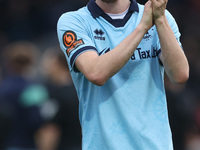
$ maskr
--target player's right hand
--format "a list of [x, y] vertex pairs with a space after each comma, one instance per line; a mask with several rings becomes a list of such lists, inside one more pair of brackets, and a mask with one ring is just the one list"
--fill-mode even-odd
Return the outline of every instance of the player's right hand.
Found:
[[154, 24], [153, 19], [153, 10], [152, 3], [150, 0], [147, 2], [146, 3], [144, 7], [144, 10], [142, 18], [140, 24], [142, 27], [148, 31]]

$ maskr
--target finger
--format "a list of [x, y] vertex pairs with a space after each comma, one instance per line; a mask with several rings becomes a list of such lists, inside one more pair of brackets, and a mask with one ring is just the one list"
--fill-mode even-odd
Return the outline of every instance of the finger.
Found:
[[153, 8], [152, 3], [150, 0], [146, 2], [145, 7], [146, 10], [149, 10]]
[[164, 2], [165, 3], [169, 1], [167, 0], [158, 0], [156, 1]]
[[153, 4], [154, 5], [158, 5], [159, 4], [158, 0], [150, 0]]
[[147, 6], [151, 6], [152, 4], [153, 3], [149, 0], [148, 0], [145, 5]]
[[166, 4], [168, 1], [169, 0], [150, 0], [155, 4]]

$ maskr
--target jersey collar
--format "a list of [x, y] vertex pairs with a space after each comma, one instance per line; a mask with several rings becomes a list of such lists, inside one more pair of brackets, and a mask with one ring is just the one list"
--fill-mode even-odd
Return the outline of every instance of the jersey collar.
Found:
[[[105, 12], [96, 4], [95, 0], [90, 0], [87, 6], [88, 8], [88, 9], [93, 17], [94, 18], [98, 18], [100, 16], [105, 16]], [[139, 12], [139, 10], [137, 2], [134, 0], [130, 0], [131, 2], [131, 6], [130, 4], [129, 11], [128, 10], [129, 14], [131, 11], [131, 13], [135, 12]]]

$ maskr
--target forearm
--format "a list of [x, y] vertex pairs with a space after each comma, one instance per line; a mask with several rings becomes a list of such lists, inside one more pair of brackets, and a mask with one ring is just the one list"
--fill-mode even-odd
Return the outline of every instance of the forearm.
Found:
[[[141, 41], [144, 35], [147, 31], [147, 29], [141, 25], [139, 25], [135, 30], [118, 45], [112, 50], [103, 55], [99, 56], [91, 56], [90, 52], [86, 52], [79, 56], [79, 57], [83, 57], [81, 59], [77, 59], [76, 64], [76, 65], [81, 72], [92, 82], [98, 85], [103, 85], [106, 81], [120, 70], [127, 62], [133, 54], [135, 50]], [[84, 64], [80, 62], [80, 61], [84, 62]]]
[[158, 20], [157, 19], [155, 23], [158, 33], [159, 39], [160, 41], [162, 54], [161, 54], [160, 58], [164, 66], [166, 72], [168, 76], [171, 80], [173, 82], [180, 83], [184, 82], [188, 79], [189, 73], [189, 67], [188, 62], [184, 53], [182, 49], [178, 43], [174, 34], [166, 18], [167, 17], [163, 17]]

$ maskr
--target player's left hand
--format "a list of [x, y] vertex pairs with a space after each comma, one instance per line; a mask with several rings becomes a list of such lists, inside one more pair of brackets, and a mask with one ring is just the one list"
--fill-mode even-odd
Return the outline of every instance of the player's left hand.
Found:
[[153, 9], [153, 13], [154, 23], [157, 24], [155, 23], [159, 20], [161, 20], [165, 18], [165, 11], [167, 4], [168, 0], [150, 0], [152, 3]]

